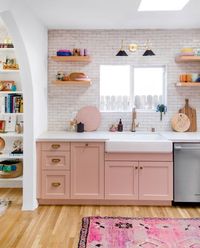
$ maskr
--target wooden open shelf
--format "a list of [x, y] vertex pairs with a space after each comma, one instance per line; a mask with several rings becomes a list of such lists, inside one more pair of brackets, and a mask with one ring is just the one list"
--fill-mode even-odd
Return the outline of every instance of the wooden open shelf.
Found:
[[91, 81], [65, 81], [59, 80], [56, 80], [52, 81], [53, 83], [54, 84], [70, 85], [79, 85], [82, 86], [80, 85], [85, 86], [90, 86], [91, 85]]
[[89, 62], [91, 61], [91, 57], [89, 56], [51, 56], [51, 59], [58, 62]]
[[176, 86], [181, 87], [200, 87], [200, 82], [189, 82], [187, 83], [179, 82], [175, 84]]
[[175, 58], [175, 60], [177, 63], [186, 62], [200, 62], [200, 56], [180, 56], [182, 55], [178, 56]]

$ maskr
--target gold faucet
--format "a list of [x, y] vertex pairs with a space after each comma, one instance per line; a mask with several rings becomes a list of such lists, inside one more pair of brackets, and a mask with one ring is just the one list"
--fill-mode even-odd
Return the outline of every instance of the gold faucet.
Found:
[[132, 109], [132, 122], [131, 131], [134, 132], [136, 131], [136, 129], [139, 125], [139, 123], [136, 123], [136, 111], [135, 107], [133, 108]]

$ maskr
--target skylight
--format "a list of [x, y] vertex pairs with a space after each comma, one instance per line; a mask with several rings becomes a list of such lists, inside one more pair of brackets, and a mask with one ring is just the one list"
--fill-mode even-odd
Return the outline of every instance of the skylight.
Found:
[[138, 10], [139, 11], [177, 11], [182, 10], [185, 6], [190, 0], [141, 0]]

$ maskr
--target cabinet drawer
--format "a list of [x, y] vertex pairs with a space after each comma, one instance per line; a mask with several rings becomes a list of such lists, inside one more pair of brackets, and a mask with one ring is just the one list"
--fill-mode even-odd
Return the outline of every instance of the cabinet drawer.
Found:
[[42, 151], [42, 169], [49, 170], [70, 170], [70, 152], [56, 151], [58, 152], [46, 151]]
[[70, 176], [69, 171], [61, 172], [47, 171], [49, 172], [46, 171], [42, 172], [42, 191], [41, 189], [42, 194], [43, 195], [41, 195], [43, 199], [69, 199], [70, 185]]
[[70, 150], [70, 146], [69, 142], [58, 142], [54, 141], [56, 142], [45, 142], [41, 143], [41, 146], [42, 150], [53, 151], [68, 151]]
[[106, 151], [105, 156], [105, 160], [108, 161], [173, 161], [173, 154], [171, 153], [107, 153]]

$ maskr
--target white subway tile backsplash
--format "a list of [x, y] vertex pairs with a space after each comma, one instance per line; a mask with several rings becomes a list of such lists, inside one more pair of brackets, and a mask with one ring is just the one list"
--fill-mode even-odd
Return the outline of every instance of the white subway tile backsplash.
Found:
[[[199, 47], [200, 41], [200, 29], [194, 29], [192, 30], [49, 30], [49, 56], [55, 55], [58, 49], [66, 48], [70, 49], [75, 48], [87, 48], [89, 53], [92, 57], [92, 62], [87, 64], [81, 63], [71, 63], [55, 62], [49, 59], [49, 69], [48, 106], [49, 130], [66, 130], [70, 118], [83, 106], [92, 105], [99, 107], [99, 67], [103, 64], [113, 64], [117, 65], [124, 64], [129, 64], [135, 66], [142, 66], [163, 65], [167, 65], [167, 100], [168, 112], [163, 116], [163, 120], [161, 123], [159, 113], [153, 112], [137, 112], [137, 118], [140, 124], [139, 130], [149, 130], [154, 127], [158, 130], [170, 130], [170, 120], [180, 107], [184, 106], [184, 99], [189, 98], [191, 105], [197, 109], [198, 131], [200, 128], [200, 88], [178, 88], [174, 86], [178, 80], [179, 74], [187, 72], [190, 73], [200, 72], [200, 63], [194, 63], [176, 64], [174, 59], [176, 55], [182, 47]], [[53, 85], [51, 80], [55, 80], [57, 71], [64, 71], [68, 73], [75, 71], [81, 71], [87, 73], [92, 81], [92, 85], [87, 88], [79, 86], [65, 85]], [[152, 45], [152, 50], [156, 53], [156, 57], [142, 57], [143, 49], [139, 50], [135, 53], [130, 54], [130, 52], [128, 57], [116, 57], [115, 55], [120, 48], [121, 38], [126, 46], [130, 43], [135, 43], [144, 44], [149, 38]], [[130, 130], [131, 124], [131, 113], [124, 112], [114, 113], [116, 112], [104, 113], [102, 115], [102, 121], [99, 130], [107, 130], [112, 123], [117, 123], [121, 117], [124, 125], [124, 130]]]

